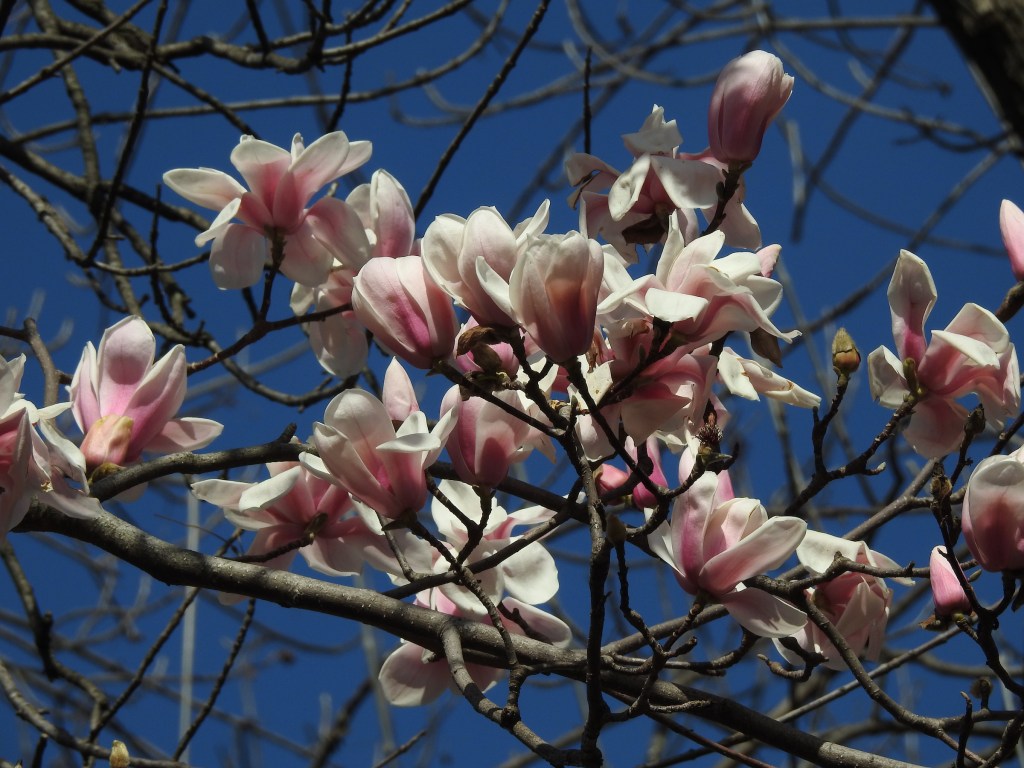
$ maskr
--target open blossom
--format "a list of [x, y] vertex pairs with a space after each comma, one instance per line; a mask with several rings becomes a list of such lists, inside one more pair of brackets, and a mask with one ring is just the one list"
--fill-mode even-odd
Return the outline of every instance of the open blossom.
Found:
[[692, 350], [734, 331], [752, 332], [759, 329], [771, 335], [789, 341], [799, 332], [783, 332], [772, 323], [770, 316], [781, 302], [782, 286], [768, 276], [779, 249], [770, 247], [757, 253], [739, 252], [716, 258], [724, 243], [724, 233], [716, 231], [685, 244], [681, 233], [673, 228], [668, 237], [654, 275], [646, 275], [634, 280], [619, 278], [609, 294], [598, 307], [599, 320], [604, 324], [620, 324], [635, 320], [660, 320], [670, 323], [673, 337], [680, 347]]
[[89, 474], [105, 463], [120, 466], [137, 461], [142, 452], [167, 453], [203, 448], [219, 435], [224, 426], [213, 420], [201, 418], [174, 418], [183, 402], [186, 390], [186, 365], [183, 345], [177, 345], [155, 364], [155, 339], [145, 320], [130, 315], [104, 331], [98, 351], [89, 342], [86, 346], [69, 388], [72, 412], [76, 422], [85, 435], [81, 448]]
[[306, 147], [300, 134], [294, 136], [290, 151], [245, 135], [232, 152], [230, 160], [249, 186], [249, 191], [227, 173], [207, 168], [169, 170], [163, 178], [166, 185], [195, 204], [220, 211], [208, 230], [196, 237], [197, 246], [212, 241], [210, 266], [215, 284], [222, 289], [243, 288], [258, 282], [267, 259], [267, 238], [283, 240], [283, 260], [279, 268], [287, 278], [312, 287], [325, 281], [335, 259], [349, 265], [353, 253], [365, 248], [366, 239], [358, 214], [341, 200], [326, 196], [307, 208], [309, 201], [322, 187], [367, 162], [372, 151], [369, 141], [350, 142], [343, 132], [329, 133]]
[[730, 61], [721, 71], [712, 94], [708, 116], [708, 130], [711, 153], [723, 163], [740, 165], [752, 162], [759, 153], [764, 134], [768, 126], [789, 99], [794, 85], [793, 77], [785, 73], [780, 58], [764, 51], [756, 50]]
[[[684, 590], [693, 595], [704, 593], [723, 605], [734, 619], [750, 632], [767, 637], [786, 637], [799, 630], [806, 621], [806, 616], [792, 604], [767, 592], [744, 587], [742, 581], [780, 566], [793, 554], [807, 531], [806, 523], [798, 518], [783, 516], [769, 518], [765, 509], [756, 499], [734, 497], [726, 473], [705, 472], [686, 492], [677, 497], [673, 504], [670, 522], [664, 523], [647, 538], [651, 550], [675, 570], [677, 579]], [[692, 472], [693, 460], [688, 453], [680, 465], [681, 482]]]
[[702, 158], [677, 154], [677, 148], [683, 142], [675, 120], [665, 121], [663, 108], [655, 105], [638, 132], [623, 135], [623, 141], [633, 156], [632, 165], [622, 173], [595, 156], [584, 153], [575, 153], [565, 162], [565, 170], [571, 184], [579, 188], [569, 201], [580, 208], [580, 229], [589, 237], [603, 237], [626, 260], [636, 261], [636, 244], [650, 245], [664, 241], [670, 221], [692, 240], [700, 231], [693, 209], [714, 207], [718, 199], [717, 186], [722, 180], [720, 171]]
[[965, 540], [971, 553], [982, 568], [988, 571], [1024, 571], [1024, 468], [1022, 448], [1006, 456], [991, 456], [978, 463], [967, 484], [962, 513], [962, 527]]
[[[384, 696], [392, 705], [408, 707], [426, 704], [436, 699], [452, 685], [452, 674], [444, 657], [404, 640], [401, 645], [388, 656], [381, 668], [378, 679]], [[518, 616], [529, 629], [532, 637], [541, 639], [558, 647], [568, 647], [572, 637], [571, 629], [559, 619], [539, 609], [510, 597], [505, 597], [499, 608]], [[460, 619], [490, 624], [488, 616], [481, 611], [470, 612], [457, 606], [438, 589], [416, 595], [415, 605], [437, 611]], [[489, 690], [506, 672], [500, 668], [467, 662], [466, 669], [481, 691]], [[527, 634], [518, 621], [505, 621], [504, 625], [511, 635]]]
[[[883, 579], [872, 575], [849, 571], [806, 591], [807, 595], [829, 620], [854, 655], [876, 661], [882, 647], [893, 594]], [[869, 549], [863, 541], [851, 541], [815, 531], [808, 531], [797, 550], [797, 557], [812, 575], [822, 575], [832, 565], [838, 555], [851, 561], [882, 569], [898, 569], [899, 565], [884, 555]], [[826, 660], [825, 665], [831, 669], [842, 670], [845, 665], [837, 650], [824, 631], [811, 621], [791, 636], [804, 651], [820, 653]], [[776, 647], [787, 660], [798, 665], [803, 663], [799, 656], [776, 641]], [[897, 583], [912, 583], [910, 579], [896, 578]]]
[[[368, 392], [359, 389], [345, 390], [328, 404], [323, 423], [315, 423], [313, 440], [320, 458], [304, 453], [299, 459], [314, 474], [340, 485], [355, 499], [382, 517], [391, 520], [417, 513], [427, 500], [427, 488], [424, 470], [437, 459], [455, 422], [455, 414], [450, 411], [442, 415], [432, 431], [428, 428], [425, 414], [418, 410], [412, 411], [396, 431], [388, 407]], [[385, 395], [387, 399], [390, 382], [398, 379], [385, 381]]]
[[266, 567], [287, 569], [298, 551], [313, 569], [331, 576], [346, 576], [361, 572], [367, 563], [387, 572], [400, 573], [398, 564], [376, 520], [368, 521], [354, 509], [348, 493], [340, 487], [312, 474], [297, 462], [279, 462], [266, 465], [271, 477], [261, 482], [253, 483], [217, 479], [198, 481], [191, 486], [194, 495], [223, 509], [227, 518], [237, 527], [257, 532], [246, 554], [264, 555], [297, 541], [307, 541], [304, 545], [262, 562]]
[[869, 355], [868, 365], [872, 395], [885, 407], [898, 409], [909, 395], [914, 401], [913, 413], [904, 433], [908, 441], [919, 454], [927, 458], [937, 458], [956, 449], [962, 440], [968, 410], [956, 400], [970, 393], [976, 393], [984, 406], [986, 418], [994, 428], [1019, 411], [1021, 397], [1017, 356], [1005, 327], [991, 312], [973, 303], [966, 304], [944, 331], [934, 331], [930, 342], [926, 339], [924, 325], [938, 295], [929, 270], [922, 260], [908, 251], [901, 251], [888, 292], [897, 355], [880, 346]]

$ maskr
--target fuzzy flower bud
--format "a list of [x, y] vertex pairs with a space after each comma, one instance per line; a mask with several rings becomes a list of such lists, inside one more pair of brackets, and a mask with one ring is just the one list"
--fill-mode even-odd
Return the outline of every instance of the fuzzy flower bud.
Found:
[[840, 328], [835, 334], [832, 345], [832, 360], [833, 368], [839, 378], [841, 384], [845, 384], [848, 380], [850, 375], [859, 368], [861, 361], [861, 355], [854, 341], [845, 328]]

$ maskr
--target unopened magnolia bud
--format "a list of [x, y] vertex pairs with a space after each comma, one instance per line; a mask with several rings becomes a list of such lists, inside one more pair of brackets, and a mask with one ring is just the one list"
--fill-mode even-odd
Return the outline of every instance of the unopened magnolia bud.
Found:
[[130, 764], [130, 758], [129, 753], [125, 744], [118, 740], [114, 740], [112, 744], [109, 762], [111, 768], [128, 768]]
[[845, 328], [840, 328], [835, 334], [832, 345], [832, 362], [834, 371], [844, 381], [859, 368], [861, 361], [861, 355], [852, 338]]

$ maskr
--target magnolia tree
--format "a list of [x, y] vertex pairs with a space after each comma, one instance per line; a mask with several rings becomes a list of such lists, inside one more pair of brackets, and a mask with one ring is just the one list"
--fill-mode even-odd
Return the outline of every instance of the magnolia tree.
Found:
[[[387, 732], [397, 707], [432, 712], [444, 701], [466, 744], [446, 749], [469, 766], [499, 737], [548, 765], [671, 764], [707, 759], [758, 766], [784, 757], [830, 766], [997, 765], [1016, 758], [1024, 725], [1019, 609], [1024, 601], [1024, 457], [1019, 364], [1007, 325], [1022, 303], [1019, 282], [994, 309], [946, 296], [938, 326], [930, 317], [939, 296], [924, 249], [902, 250], [886, 273], [888, 310], [874, 311], [877, 348], [863, 354], [849, 332], [829, 332], [829, 379], [792, 380], [778, 370], [788, 350], [809, 341], [776, 311], [786, 301], [775, 222], [755, 219], [759, 197], [784, 191], [745, 189], [768, 130], [804, 87], [776, 54], [754, 50], [719, 61], [710, 100], [685, 106], [707, 112], [707, 149], [684, 154], [677, 120], [661, 105], [639, 115], [617, 155], [567, 152], [564, 191], [579, 221], [569, 232], [553, 225], [549, 200], [520, 221], [485, 203], [423, 219], [403, 185], [402, 166], [376, 167], [373, 153], [388, 135], [295, 134], [287, 148], [249, 134], [216, 149], [221, 168], [182, 168], [175, 144], [164, 147], [156, 199], [126, 187], [121, 163], [112, 182], [127, 200], [142, 196], [161, 223], [146, 240], [98, 186], [92, 207], [108, 232], [83, 247], [47, 200], [6, 172], [5, 181], [40, 214], [115, 316], [66, 371], [31, 317], [0, 332], [25, 350], [0, 360], [0, 537], [7, 574], [4, 641], [21, 647], [0, 663], [0, 685], [14, 718], [0, 743], [2, 765], [110, 761], [111, 765], [179, 765], [200, 733], [221, 744], [290, 727], [231, 713], [222, 695], [234, 679], [252, 680], [263, 642], [295, 658], [318, 653], [320, 671], [345, 664], [359, 674], [329, 674], [339, 706], [289, 759], [325, 765], [376, 698], [379, 765], [415, 748], [431, 725], [400, 747]], [[72, 639], [46, 611], [47, 561], [71, 558], [70, 541], [87, 563], [103, 555], [167, 584], [124, 593], [123, 581], [88, 563], [103, 598]], [[51, 44], [70, 99], [84, 99], [68, 59], [119, 55], [149, 77], [177, 77], [160, 45], [163, 5], [148, 33], [106, 10], [82, 6], [106, 26], [78, 49]], [[309, 433], [276, 423], [267, 442], [250, 444], [251, 424], [226, 402], [188, 417], [193, 373], [227, 371], [223, 391], [311, 412]], [[286, 372], [299, 396], [269, 386], [245, 355], [298, 327], [307, 337]], [[787, 487], [756, 469], [774, 449], [743, 438], [752, 409], [769, 409], [793, 454]], [[999, 228], [1015, 279], [1024, 279], [1024, 213], [1007, 199], [980, 227]], [[314, 11], [309, 48], [315, 64], [355, 57], [324, 49], [324, 35], [349, 37], [369, 22], [366, 8], [343, 23]], [[238, 296], [249, 315], [237, 340], [221, 343], [201, 322]], [[166, 686], [184, 702], [184, 728], [169, 739], [146, 702]], [[168, 642], [190, 636], [189, 660], [216, 658], [208, 680], [182, 669], [167, 682]], [[220, 51], [289, 69], [251, 8], [258, 45]], [[195, 599], [202, 594], [236, 629], [195, 632]], [[839, 488], [866, 508], [854, 525], [821, 513]], [[298, 709], [318, 693], [284, 677], [269, 685]], [[31, 8], [41, 37], [76, 29], [40, 6]], [[156, 506], [179, 523], [204, 527], [181, 540], [152, 520]], [[908, 698], [889, 684], [908, 670], [934, 695]], [[159, 244], [190, 224], [198, 231], [193, 252]], [[885, 542], [884, 532], [908, 515], [913, 546]], [[537, 11], [496, 82], [499, 86], [541, 20]], [[363, 638], [359, 649], [325, 653], [333, 636]], [[128, 265], [112, 232], [131, 241], [142, 261]], [[195, 763], [245, 763], [211, 747]], [[314, 618], [292, 637], [287, 624], [295, 613]], [[857, 387], [868, 388], [876, 405], [852, 401]], [[657, 751], [669, 735], [688, 746]], [[913, 623], [905, 611], [931, 601]]]

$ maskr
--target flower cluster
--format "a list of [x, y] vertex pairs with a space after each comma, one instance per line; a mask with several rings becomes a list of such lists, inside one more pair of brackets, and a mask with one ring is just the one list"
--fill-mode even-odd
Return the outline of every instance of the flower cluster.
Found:
[[[245, 136], [230, 156], [248, 188], [224, 172], [200, 168], [168, 171], [164, 183], [190, 201], [219, 212], [195, 243], [209, 244], [213, 281], [221, 289], [249, 288], [266, 274], [267, 290], [279, 274], [293, 282], [290, 321], [304, 327], [322, 368], [347, 383], [328, 405], [296, 461], [267, 463], [263, 480], [206, 479], [192, 483], [194, 496], [222, 508], [229, 522], [253, 534], [245, 559], [272, 568], [290, 568], [298, 554], [321, 575], [347, 578], [371, 566], [408, 589], [420, 607], [564, 646], [572, 639], [568, 625], [536, 606], [552, 601], [560, 587], [558, 569], [543, 540], [549, 530], [590, 513], [594, 546], [613, 547], [629, 540], [668, 565], [696, 608], [719, 604], [746, 632], [773, 639], [785, 660], [840, 669], [855, 657], [878, 658], [900, 565], [864, 544], [817, 532], [795, 515], [771, 515], [758, 498], [736, 496], [720, 443], [730, 418], [727, 395], [816, 409], [821, 399], [775, 371], [781, 344], [799, 337], [774, 318], [784, 291], [774, 275], [781, 248], [762, 244], [760, 229], [744, 205], [744, 173], [761, 150], [766, 130], [794, 89], [778, 57], [756, 50], [726, 65], [715, 87], [708, 118], [708, 149], [682, 155], [679, 129], [657, 105], [637, 132], [623, 136], [630, 166], [623, 173], [592, 155], [576, 154], [565, 163], [579, 211], [579, 231], [549, 232], [549, 204], [513, 226], [493, 207], [436, 216], [417, 241], [414, 208], [398, 179], [380, 169], [343, 200], [320, 190], [369, 160], [371, 145], [334, 131], [306, 146], [298, 134], [288, 150]], [[177, 415], [185, 400], [187, 367], [180, 344], [156, 359], [156, 339], [144, 319], [129, 316], [107, 329], [97, 349], [87, 344], [70, 384], [70, 403], [38, 410], [17, 393], [25, 358], [0, 365], [0, 536], [22, 521], [33, 497], [75, 516], [99, 513], [88, 485], [142, 459], [145, 454], [198, 450], [221, 434], [219, 422]], [[938, 291], [923, 260], [903, 251], [888, 291], [895, 353], [881, 346], [867, 358], [872, 395], [903, 424], [903, 436], [921, 456], [940, 459], [980, 432], [960, 400], [974, 393], [993, 428], [1021, 410], [1016, 351], [1000, 319], [976, 304], [967, 304], [944, 330], [924, 333]], [[1019, 451], [979, 462], [964, 492], [962, 528], [967, 547], [983, 570], [1024, 572], [1024, 454]], [[379, 674], [384, 694], [397, 705], [423, 704], [447, 687], [450, 672], [440, 656], [408, 641], [389, 656]], [[947, 553], [955, 525], [929, 562], [937, 618], [968, 617], [978, 603]], [[579, 477], [571, 492], [516, 493], [513, 478], [536, 451], [554, 461], [561, 449]], [[1016, 277], [1020, 278], [1022, 215], [1006, 203], [999, 218]], [[845, 331], [833, 349], [840, 399], [861, 355]], [[415, 387], [406, 366], [446, 377], [453, 383], [434, 408]], [[354, 386], [375, 346], [392, 358], [381, 386], [368, 374], [365, 389]], [[787, 590], [765, 575], [795, 558], [809, 581]], [[84, 436], [79, 448], [62, 436], [51, 421], [68, 408]], [[499, 678], [497, 670], [469, 664], [469, 672], [483, 692]], [[679, 455], [677, 485], [671, 488], [664, 468], [669, 451]], [[643, 275], [635, 265], [639, 245], [651, 249], [652, 272]], [[531, 501], [515, 509], [499, 491]], [[618, 515], [635, 514], [639, 524], [628, 529]]]

